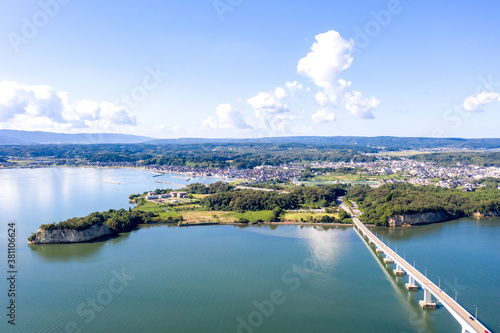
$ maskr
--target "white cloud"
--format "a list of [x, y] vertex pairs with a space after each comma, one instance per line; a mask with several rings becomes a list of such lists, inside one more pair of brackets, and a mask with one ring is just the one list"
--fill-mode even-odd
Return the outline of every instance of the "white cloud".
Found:
[[351, 89], [351, 82], [340, 78], [340, 73], [349, 68], [352, 64], [354, 59], [352, 55], [353, 51], [354, 43], [352, 39], [348, 41], [342, 38], [338, 32], [332, 30], [316, 36], [316, 40], [307, 56], [303, 58], [298, 62], [297, 69], [298, 73], [310, 78], [316, 86], [322, 89], [316, 95], [316, 100], [320, 106], [332, 106], [336, 107], [341, 103], [345, 103], [345, 107], [353, 114], [366, 119], [373, 118], [373, 109], [377, 107], [380, 101], [374, 97], [367, 99], [362, 97], [362, 94]]
[[361, 93], [357, 91], [353, 91], [346, 94], [344, 98], [345, 104], [346, 109], [350, 111], [350, 113], [364, 119], [374, 119], [373, 110], [377, 108], [380, 102], [379, 100], [373, 97], [367, 98], [363, 97]]
[[230, 104], [220, 104], [216, 109], [217, 118], [211, 117], [206, 118], [202, 123], [203, 127], [208, 128], [213, 130], [218, 129], [250, 129], [251, 127], [243, 118], [241, 112], [234, 110]]
[[320, 123], [326, 123], [335, 121], [335, 114], [330, 112], [329, 113], [327, 108], [325, 108], [318, 111], [311, 116], [312, 121], [319, 124]]
[[297, 81], [292, 81], [294, 82], [287, 81], [285, 84], [285, 88], [289, 91], [291, 95], [295, 95], [295, 94], [303, 89], [303, 84], [302, 84]]
[[172, 127], [172, 132], [176, 134], [178, 134], [182, 132], [183, 128], [181, 125], [176, 125]]
[[482, 106], [493, 102], [496, 100], [500, 101], [500, 94], [493, 92], [488, 92], [484, 91], [476, 95], [472, 95], [468, 97], [464, 100], [463, 105], [464, 110], [472, 112], [482, 112]]
[[107, 102], [96, 102], [88, 100], [73, 101], [66, 92], [57, 92], [52, 88], [46, 85], [30, 86], [4, 80], [0, 85], [0, 123], [6, 128], [29, 130], [54, 130], [68, 132], [82, 131], [82, 129], [115, 131], [124, 126], [137, 126], [136, 117], [124, 107]]
[[339, 76], [341, 72], [349, 68], [352, 64], [353, 60], [352, 53], [354, 45], [354, 40], [347, 41], [342, 38], [338, 32], [332, 30], [316, 36], [316, 40], [307, 56], [301, 59], [298, 63], [297, 69], [298, 73], [310, 78], [317, 86], [323, 89], [322, 94], [318, 100], [322, 105], [330, 104], [336, 107], [342, 96], [340, 91], [342, 87], [339, 83]]
[[288, 95], [286, 91], [281, 87], [277, 87], [274, 92], [274, 96], [279, 100], [281, 100], [287, 97]]
[[208, 117], [202, 121], [202, 125], [205, 129], [206, 128], [214, 130], [217, 129], [218, 125], [217, 120], [213, 117]]
[[316, 95], [316, 99], [319, 105], [324, 106], [330, 105], [336, 107], [338, 106], [339, 101], [342, 101], [343, 96], [350, 91], [351, 81], [348, 82], [342, 79], [337, 80], [337, 84], [334, 89], [326, 89], [317, 93]]
[[284, 134], [286, 133], [288, 124], [292, 121], [298, 119], [298, 116], [290, 114], [282, 114], [284, 113], [276, 115], [275, 116], [271, 118], [266, 120], [268, 128], [275, 132], [279, 132]]
[[283, 132], [288, 123], [296, 118], [295, 116], [287, 114], [289, 111], [288, 105], [283, 103], [282, 100], [288, 96], [287, 92], [282, 87], [278, 87], [272, 92], [260, 92], [255, 96], [247, 100], [247, 102], [254, 110], [255, 115], [258, 121], [258, 127], [268, 130]]
[[216, 112], [218, 119], [220, 128], [227, 128], [246, 129], [250, 128], [250, 127], [243, 118], [241, 112], [237, 111], [232, 108], [230, 104], [221, 104], [216, 108]]
[[[247, 103], [255, 109], [257, 110], [261, 110], [265, 111], [269, 113], [280, 113], [288, 111], [288, 106], [280, 102], [284, 95], [279, 94], [280, 92], [277, 87], [275, 93], [271, 93], [261, 92], [255, 96], [247, 100]], [[277, 92], [277, 90], [279, 95], [274, 94]]]

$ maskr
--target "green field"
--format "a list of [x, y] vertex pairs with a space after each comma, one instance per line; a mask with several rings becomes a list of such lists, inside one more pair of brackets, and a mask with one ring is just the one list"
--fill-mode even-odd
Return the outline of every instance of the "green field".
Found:
[[373, 155], [384, 156], [404, 157], [408, 157], [421, 154], [428, 154], [432, 152], [419, 151], [415, 150], [405, 150], [403, 151], [396, 151], [384, 152], [376, 153]]
[[328, 213], [324, 213], [304, 212], [295, 213], [289, 212], [291, 213], [285, 213], [284, 218], [286, 220], [291, 220], [300, 221], [302, 218], [305, 222], [313, 218], [320, 220], [322, 216], [330, 216], [336, 218], [334, 219], [338, 219], [338, 213], [331, 213], [333, 214]]
[[[171, 218], [177, 221], [181, 215], [186, 223], [199, 223], [203, 221], [205, 222], [212, 221], [210, 222], [231, 223], [243, 218], [247, 219], [252, 223], [256, 222], [260, 220], [268, 222], [272, 219], [272, 211], [248, 211], [243, 213], [230, 211], [218, 211], [196, 210], [188, 210], [190, 208], [199, 208], [199, 206], [191, 205], [183, 206], [179, 207], [179, 211], [175, 210], [167, 210], [172, 208], [166, 205], [158, 204], [152, 202], [148, 202], [132, 209], [147, 212], [152, 212], [158, 214], [160, 218], [165, 220], [169, 217], [173, 217]], [[183, 207], [186, 210], [182, 210]]]
[[321, 175], [314, 177], [311, 181], [307, 181], [301, 182], [305, 185], [315, 185], [328, 184], [332, 181], [340, 181], [346, 183], [355, 184], [359, 184], [360, 182], [364, 182], [367, 184], [374, 184], [380, 180], [387, 179], [402, 180], [407, 177], [405, 177], [401, 171], [395, 174], [383, 175], [363, 175], [341, 174], [329, 174]]

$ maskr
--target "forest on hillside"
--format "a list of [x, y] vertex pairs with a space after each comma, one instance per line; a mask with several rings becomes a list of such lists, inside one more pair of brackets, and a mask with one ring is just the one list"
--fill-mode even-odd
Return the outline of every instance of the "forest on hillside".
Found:
[[202, 200], [202, 205], [209, 210], [236, 211], [250, 211], [271, 210], [278, 208], [286, 210], [290, 210], [302, 208], [317, 208], [330, 206], [335, 204], [335, 200], [346, 193], [344, 188], [340, 185], [328, 185], [324, 186], [303, 186], [297, 187], [288, 193], [269, 192], [249, 190], [237, 190], [217, 193], [207, 197]]
[[161, 165], [184, 166], [204, 168], [230, 168], [248, 169], [263, 165], [277, 165], [289, 163], [314, 162], [368, 162], [377, 160], [376, 156], [364, 154], [377, 152], [377, 149], [367, 147], [347, 146], [324, 146], [300, 144], [243, 143], [239, 144], [197, 144], [175, 145], [129, 144], [63, 145], [6, 146], [0, 146], [0, 157], [27, 158], [45, 158], [64, 161], [71, 161], [83, 164], [88, 163], [135, 163], [142, 166], [151, 165]]
[[378, 188], [372, 188], [365, 186], [356, 186], [349, 190], [345, 200], [355, 201], [359, 206], [362, 212], [361, 219], [364, 223], [380, 225], [387, 225], [387, 220], [390, 216], [397, 215], [431, 212], [444, 212], [452, 218], [469, 216], [476, 212], [483, 213], [494, 210], [500, 210], [500, 192], [497, 188], [500, 182], [497, 178], [483, 181], [485, 187], [481, 187], [473, 192], [466, 192], [456, 189], [448, 189], [431, 186], [415, 186], [408, 184], [387, 184]]

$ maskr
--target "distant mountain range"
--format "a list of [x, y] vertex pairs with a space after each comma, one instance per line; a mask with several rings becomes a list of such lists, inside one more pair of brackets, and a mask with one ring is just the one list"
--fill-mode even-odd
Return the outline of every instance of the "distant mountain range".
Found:
[[329, 146], [333, 145], [337, 146], [356, 145], [367, 147], [412, 148], [434, 148], [438, 147], [459, 148], [500, 148], [500, 139], [495, 138], [473, 139], [451, 138], [394, 137], [390, 136], [369, 137], [347, 136], [336, 136], [332, 137], [312, 136], [270, 137], [261, 138], [227, 139], [190, 138], [170, 139], [155, 139], [148, 137], [120, 134], [105, 133], [99, 134], [68, 134], [34, 131], [0, 130], [0, 145], [25, 145], [48, 144], [134, 144], [138, 143], [159, 145], [172, 144], [202, 144], [247, 143], [306, 144]]
[[6, 130], [0, 130], [0, 145], [24, 145], [47, 144], [112, 144], [119, 143], [128, 144], [139, 143], [154, 140], [151, 138], [131, 135], [121, 134], [102, 133], [96, 134], [85, 134], [81, 133], [77, 134], [51, 133], [52, 132], [32, 131]]
[[459, 148], [467, 148], [471, 149], [478, 148], [500, 148], [500, 139], [493, 138], [477, 139], [447, 138], [398, 137], [387, 136], [371, 137], [349, 136], [336, 136], [332, 137], [320, 136], [291, 136], [289, 137], [275, 137], [257, 138], [235, 139], [210, 139], [194, 138], [172, 139], [164, 139], [154, 140], [148, 143], [157, 144], [192, 144], [213, 143], [217, 144], [226, 143], [261, 143], [292, 144], [294, 143], [327, 146], [352, 146], [375, 147], [398, 148], [434, 148], [438, 147]]

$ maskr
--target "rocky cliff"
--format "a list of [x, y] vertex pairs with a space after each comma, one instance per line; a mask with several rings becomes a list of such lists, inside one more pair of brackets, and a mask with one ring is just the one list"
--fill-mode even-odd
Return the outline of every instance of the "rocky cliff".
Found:
[[401, 226], [404, 224], [412, 225], [419, 224], [433, 223], [438, 222], [447, 221], [455, 217], [450, 215], [445, 212], [426, 212], [422, 213], [403, 215], [394, 215], [388, 218], [387, 222], [389, 226], [393, 227], [397, 226]]
[[484, 213], [477, 212], [473, 214], [473, 217], [479, 218], [484, 217], [496, 217], [500, 216], [500, 211], [498, 210], [490, 210], [492, 211], [487, 211]]
[[109, 235], [114, 233], [109, 227], [101, 223], [92, 226], [92, 227], [83, 230], [61, 229], [51, 230], [47, 230], [39, 229], [34, 240], [30, 242], [28, 241], [29, 244], [46, 244], [69, 243], [77, 243], [89, 241], [103, 236]]

